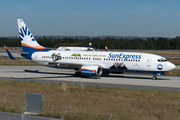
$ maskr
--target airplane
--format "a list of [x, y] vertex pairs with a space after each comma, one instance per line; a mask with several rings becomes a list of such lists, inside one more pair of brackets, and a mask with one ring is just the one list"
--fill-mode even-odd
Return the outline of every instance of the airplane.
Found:
[[[100, 76], [105, 73], [109, 74], [110, 73], [116, 73], [133, 72], [152, 73], [153, 75], [152, 79], [155, 80], [157, 79], [157, 76], [162, 75], [166, 72], [173, 70], [176, 66], [172, 63], [168, 61], [163, 57], [158, 55], [146, 53], [132, 52], [113, 52], [105, 51], [107, 52], [95, 51], [66, 51], [52, 50], [43, 46], [39, 45], [26, 25], [22, 19], [17, 19], [18, 26], [21, 42], [22, 47], [21, 56], [22, 56], [27, 59], [35, 62], [39, 64], [47, 66], [51, 65], [58, 66], [64, 66], [76, 69], [75, 76]], [[10, 56], [10, 58], [15, 58], [11, 56]]]

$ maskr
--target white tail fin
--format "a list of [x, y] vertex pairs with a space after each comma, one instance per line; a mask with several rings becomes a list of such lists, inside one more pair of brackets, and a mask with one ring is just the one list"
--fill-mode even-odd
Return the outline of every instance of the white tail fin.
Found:
[[51, 49], [47, 49], [47, 48], [40, 45], [39, 45], [30, 31], [23, 21], [22, 19], [17, 19], [19, 33], [21, 41], [21, 43], [23, 51], [47, 51]]

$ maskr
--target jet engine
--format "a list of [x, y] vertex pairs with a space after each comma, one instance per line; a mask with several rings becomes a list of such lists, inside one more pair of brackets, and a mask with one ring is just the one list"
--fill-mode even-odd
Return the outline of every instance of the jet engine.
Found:
[[102, 68], [99, 66], [82, 66], [80, 70], [81, 74], [84, 76], [101, 76], [102, 72]]

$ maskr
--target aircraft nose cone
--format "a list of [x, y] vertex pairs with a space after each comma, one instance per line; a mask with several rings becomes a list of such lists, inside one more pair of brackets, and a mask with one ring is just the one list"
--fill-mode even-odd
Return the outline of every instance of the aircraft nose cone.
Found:
[[170, 63], [170, 67], [172, 70], [176, 68], [176, 66], [172, 63]]
[[173, 69], [177, 68], [176, 67], [173, 63]]

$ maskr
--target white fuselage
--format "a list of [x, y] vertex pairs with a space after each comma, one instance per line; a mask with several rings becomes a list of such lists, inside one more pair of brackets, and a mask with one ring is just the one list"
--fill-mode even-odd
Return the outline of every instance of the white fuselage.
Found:
[[145, 53], [129, 52], [104, 52], [76, 51], [62, 51], [50, 50], [52, 51], [44, 52], [37, 52], [33, 53], [31, 57], [33, 61], [43, 65], [47, 65], [51, 64], [58, 65], [63, 65], [69, 67], [81, 68], [83, 66], [99, 66], [103, 68], [104, 69], [111, 69], [125, 71], [136, 71], [156, 73], [160, 72], [160, 73], [169, 71], [175, 68], [175, 65], [168, 61], [163, 57], [157, 55]]

